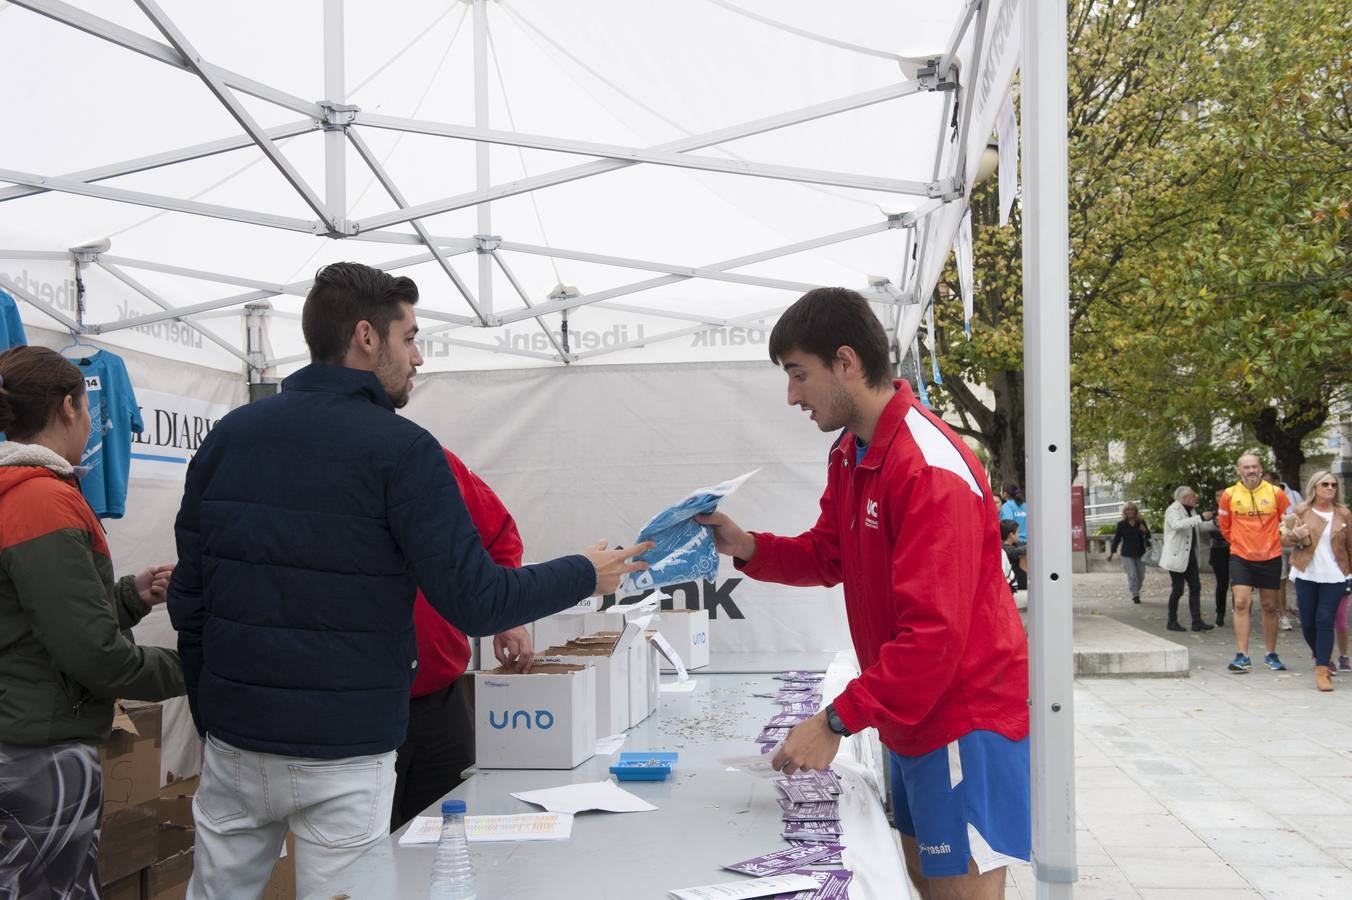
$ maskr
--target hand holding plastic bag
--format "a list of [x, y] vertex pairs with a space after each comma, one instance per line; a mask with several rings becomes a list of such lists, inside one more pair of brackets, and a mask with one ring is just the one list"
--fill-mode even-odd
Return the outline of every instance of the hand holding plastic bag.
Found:
[[648, 570], [627, 574], [620, 584], [620, 592], [633, 593], [682, 582], [713, 579], [718, 569], [719, 560], [711, 528], [694, 521], [694, 517], [714, 512], [722, 498], [730, 494], [759, 470], [754, 470], [736, 478], [694, 491], [683, 500], [659, 513], [645, 525], [637, 538], [637, 542], [652, 541], [656, 546], [635, 558], [648, 563]]

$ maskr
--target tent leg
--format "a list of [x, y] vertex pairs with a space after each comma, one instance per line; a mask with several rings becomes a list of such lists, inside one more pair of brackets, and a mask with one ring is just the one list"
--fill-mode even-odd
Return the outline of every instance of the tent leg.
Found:
[[1022, 106], [1024, 127], [1023, 238], [1026, 399], [1026, 449], [1029, 497], [1029, 620], [1031, 670], [1033, 862], [1039, 900], [1070, 899], [1077, 876], [1075, 845], [1072, 610], [1070, 519], [1071, 458], [1069, 393], [1070, 375], [1068, 288], [1066, 0], [1024, 1], [1023, 10]]

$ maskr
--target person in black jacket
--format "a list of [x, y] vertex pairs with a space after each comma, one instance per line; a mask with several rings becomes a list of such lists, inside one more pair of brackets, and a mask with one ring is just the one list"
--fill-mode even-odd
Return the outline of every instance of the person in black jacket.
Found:
[[1110, 562], [1120, 546], [1122, 564], [1127, 576], [1128, 587], [1133, 603], [1139, 604], [1145, 570], [1144, 555], [1151, 542], [1150, 530], [1146, 522], [1140, 517], [1138, 507], [1132, 503], [1128, 503], [1123, 506], [1122, 512], [1123, 518], [1117, 523], [1110, 547], [1104, 558]]
[[196, 842], [189, 899], [259, 896], [278, 857], [288, 827], [296, 836], [297, 895], [307, 895], [388, 833], [395, 778], [395, 751], [405, 739], [410, 689], [418, 664], [412, 611], [418, 587], [435, 610], [469, 636], [491, 635], [559, 611], [594, 593], [614, 592], [623, 573], [645, 567], [625, 560], [653, 544], [606, 552], [604, 542], [579, 554], [517, 569], [499, 567], [488, 557], [439, 443], [428, 431], [394, 413], [407, 402], [421, 357], [415, 343], [417, 288], [411, 280], [355, 263], [335, 263], [318, 271], [302, 312], [302, 328], [314, 362], [284, 380], [280, 393], [228, 413], [203, 441], [188, 469], [184, 497], [175, 525], [179, 556], [168, 599], [194, 722], [205, 737], [203, 769], [194, 804]]

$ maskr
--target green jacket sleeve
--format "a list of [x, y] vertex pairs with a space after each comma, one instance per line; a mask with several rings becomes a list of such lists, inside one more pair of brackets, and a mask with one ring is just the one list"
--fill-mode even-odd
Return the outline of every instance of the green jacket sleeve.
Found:
[[134, 585], [134, 576], [124, 576], [115, 583], [113, 591], [113, 605], [117, 613], [119, 630], [127, 631], [142, 620], [149, 611], [137, 592]]
[[176, 650], [138, 647], [124, 631], [124, 621], [144, 616], [144, 608], [137, 614], [127, 600], [141, 604], [128, 578], [110, 587], [100, 574], [99, 564], [111, 565], [102, 557], [96, 557], [87, 532], [77, 528], [62, 528], [3, 550], [3, 564], [15, 586], [21, 605], [30, 617], [34, 634], [51, 656], [57, 667], [96, 696], [153, 701], [180, 695], [185, 691]]

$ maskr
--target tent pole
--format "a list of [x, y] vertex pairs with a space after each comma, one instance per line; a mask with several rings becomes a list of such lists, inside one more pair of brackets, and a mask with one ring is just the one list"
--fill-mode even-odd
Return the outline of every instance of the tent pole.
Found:
[[[473, 0], [473, 33], [475, 100], [475, 124], [477, 128], [489, 129], [488, 70], [487, 42], [488, 28], [486, 0]], [[484, 314], [491, 315], [493, 310], [492, 280], [493, 276], [493, 260], [490, 248], [481, 247], [478, 251], [478, 299], [480, 308]], [[481, 192], [487, 191], [491, 185], [490, 170], [490, 144], [481, 140], [475, 144], [476, 173], [476, 189]], [[482, 242], [488, 242], [492, 236], [491, 202], [486, 200], [477, 205], [477, 238]]]
[[1066, 0], [1024, 0], [1022, 92], [1024, 157], [1023, 228], [1026, 458], [1029, 494], [1029, 622], [1031, 673], [1033, 862], [1039, 900], [1070, 899], [1077, 876], [1075, 845], [1072, 593], [1070, 528], [1070, 375], [1068, 239], [1067, 60]]
[[[324, 95], [327, 103], [336, 106], [345, 104], [345, 74], [344, 15], [343, 0], [324, 0], [323, 15], [324, 61]], [[346, 144], [343, 126], [328, 124], [324, 128], [326, 188], [325, 201], [330, 221], [341, 231], [346, 219]]]

